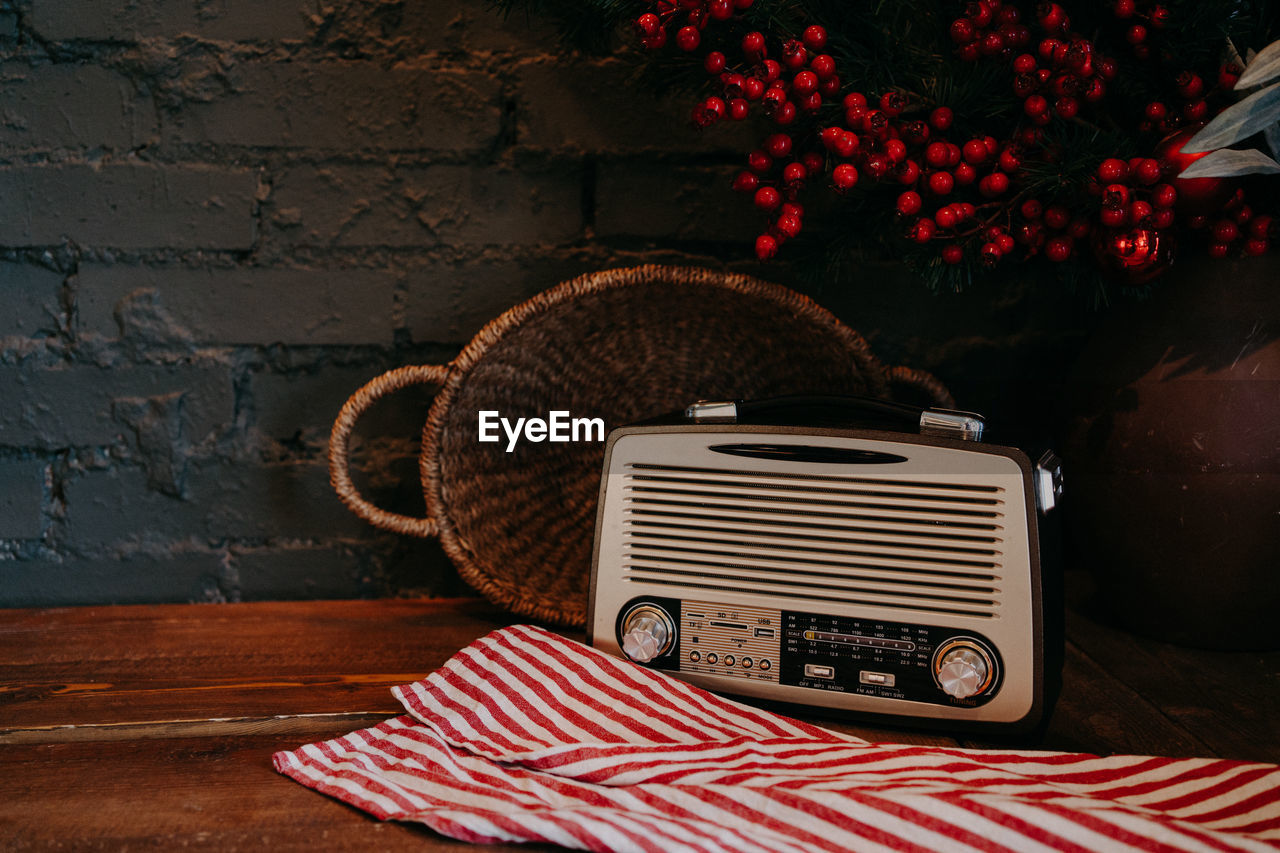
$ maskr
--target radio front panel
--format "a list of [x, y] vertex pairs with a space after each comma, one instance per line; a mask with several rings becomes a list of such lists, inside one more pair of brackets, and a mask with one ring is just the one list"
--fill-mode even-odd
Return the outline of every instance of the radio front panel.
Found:
[[1033, 711], [1038, 684], [1029, 481], [1020, 463], [1004, 453], [812, 430], [789, 432], [767, 427], [639, 429], [623, 430], [611, 441], [598, 521], [590, 631], [594, 645], [720, 692], [837, 710], [980, 723], [1016, 723]]

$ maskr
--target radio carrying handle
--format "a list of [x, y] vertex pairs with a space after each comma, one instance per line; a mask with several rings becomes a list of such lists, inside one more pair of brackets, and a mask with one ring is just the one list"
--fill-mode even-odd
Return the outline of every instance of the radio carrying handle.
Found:
[[691, 404], [685, 411], [686, 417], [696, 423], [739, 423], [759, 416], [818, 409], [835, 411], [848, 416], [869, 416], [918, 429], [920, 434], [970, 441], [981, 441], [985, 423], [983, 416], [974, 413], [938, 408], [926, 408], [873, 398], [850, 395], [792, 395], [747, 401], [701, 401]]

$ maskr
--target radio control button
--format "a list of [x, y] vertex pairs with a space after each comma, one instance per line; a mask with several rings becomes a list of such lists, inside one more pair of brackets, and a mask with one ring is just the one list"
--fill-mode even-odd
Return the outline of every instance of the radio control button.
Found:
[[743, 657], [741, 663], [744, 668], [752, 668], [754, 662], [751, 657]]
[[759, 669], [767, 671], [771, 669], [771, 661], [767, 659], [760, 660]]
[[700, 652], [696, 650], [690, 652], [689, 657], [690, 661], [696, 662], [700, 661], [702, 656]]
[[635, 607], [626, 614], [623, 621], [621, 644], [623, 653], [631, 660], [642, 663], [651, 661], [667, 652], [674, 643], [675, 627], [669, 615], [665, 610], [655, 604], [642, 604]]
[[730, 654], [724, 657], [724, 664], [727, 666], [732, 666], [736, 664], [736, 659], [734, 655]]
[[834, 670], [832, 666], [806, 664], [804, 668], [804, 673], [807, 678], [815, 678], [830, 679], [834, 678]]
[[707, 655], [706, 659], [709, 664], [714, 664], [718, 663], [719, 658], [716, 653], [712, 652]]
[[992, 670], [992, 663], [985, 650], [968, 642], [959, 642], [949, 649], [945, 650], [936, 663], [935, 676], [939, 687], [947, 694], [958, 699], [964, 699], [979, 694], [988, 684]]

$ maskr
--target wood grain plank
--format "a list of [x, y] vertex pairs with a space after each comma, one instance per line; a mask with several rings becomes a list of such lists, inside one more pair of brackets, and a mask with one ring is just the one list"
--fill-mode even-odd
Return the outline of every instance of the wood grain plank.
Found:
[[[379, 821], [274, 772], [271, 753], [302, 743], [275, 735], [254, 736], [5, 746], [0, 752], [0, 830], [7, 849], [173, 849], [191, 847], [215, 850], [268, 849], [275, 851], [353, 850], [424, 851], [537, 851], [551, 848], [501, 845], [479, 848], [439, 836], [420, 826]], [[347, 732], [345, 725], [317, 736], [328, 738]]]
[[1098, 667], [1120, 682], [1133, 685], [1154, 708], [1190, 732], [1221, 757], [1280, 763], [1280, 652], [1222, 652], [1185, 648], [1128, 633], [1101, 621], [1090, 601], [1091, 592], [1085, 579], [1077, 579], [1073, 605], [1068, 614], [1068, 633], [1074, 645]]
[[56, 726], [348, 712], [395, 714], [401, 710], [388, 687], [422, 678], [475, 638], [512, 622], [514, 618], [477, 599], [324, 602], [282, 602], [202, 606], [176, 605], [0, 611], [0, 731]]

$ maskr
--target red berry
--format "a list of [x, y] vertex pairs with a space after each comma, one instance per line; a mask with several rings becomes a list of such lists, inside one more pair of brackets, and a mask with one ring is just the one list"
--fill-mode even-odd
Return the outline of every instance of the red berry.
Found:
[[1062, 7], [1056, 3], [1044, 2], [1037, 7], [1037, 17], [1040, 24], [1047, 32], [1054, 32], [1066, 29], [1069, 22], [1066, 14]]
[[965, 161], [976, 166], [986, 161], [989, 155], [989, 152], [985, 141], [981, 139], [971, 139], [965, 143], [962, 150], [962, 154]]
[[958, 223], [960, 217], [953, 205], [947, 205], [936, 211], [934, 218], [938, 227], [945, 229], [951, 229]]
[[1244, 246], [1244, 254], [1251, 256], [1256, 256], [1264, 254], [1268, 248], [1268, 240], [1257, 238], [1252, 238], [1247, 240]]
[[654, 34], [645, 37], [641, 39], [642, 46], [649, 50], [658, 50], [666, 44], [667, 36], [665, 29], [658, 29]]
[[886, 155], [879, 153], [871, 153], [867, 157], [864, 163], [866, 170], [873, 178], [878, 179], [887, 174], [892, 165], [889, 159]]
[[1248, 233], [1252, 238], [1267, 239], [1271, 237], [1272, 228], [1274, 221], [1273, 217], [1269, 215], [1263, 214], [1255, 217], [1249, 222]]
[[1171, 208], [1175, 204], [1177, 197], [1177, 193], [1175, 187], [1170, 184], [1164, 183], [1153, 187], [1151, 194], [1151, 201], [1154, 206], [1158, 208]]
[[809, 59], [808, 52], [804, 46], [799, 40], [791, 39], [785, 42], [783, 46], [782, 62], [789, 68], [793, 70], [797, 70], [807, 64]]
[[747, 99], [752, 101], [759, 100], [763, 95], [765, 91], [765, 84], [763, 80], [753, 77], [745, 78], [742, 86], [743, 94]]
[[1167, 26], [1171, 14], [1169, 9], [1160, 5], [1156, 5], [1151, 8], [1148, 18], [1153, 27], [1159, 29]]
[[1020, 169], [1021, 163], [1021, 159], [1017, 151], [1012, 147], [1007, 147], [999, 154], [998, 164], [1000, 169], [1004, 172], [1011, 175], [1015, 174]]
[[740, 121], [746, 118], [749, 112], [749, 105], [748, 101], [742, 98], [734, 98], [728, 102], [728, 113], [730, 118], [736, 121]]
[[757, 149], [752, 151], [748, 156], [748, 167], [754, 172], [761, 174], [767, 173], [771, 168], [773, 163], [772, 159], [765, 151]]
[[769, 186], [761, 186], [756, 191], [754, 197], [753, 202], [756, 207], [767, 212], [776, 209], [781, 202], [781, 196], [776, 188]]
[[711, 75], [717, 75], [723, 72], [726, 65], [726, 57], [721, 51], [710, 51], [704, 58], [704, 70]]
[[1110, 227], [1121, 227], [1128, 221], [1128, 213], [1126, 207], [1115, 207], [1109, 206], [1104, 208], [1100, 211], [1099, 218], [1103, 225]]
[[943, 141], [936, 141], [931, 143], [926, 147], [925, 154], [925, 162], [936, 168], [941, 168], [947, 166], [949, 162], [949, 157], [948, 144]]
[[1135, 9], [1135, 4], [1134, 0], [1116, 0], [1113, 7], [1114, 14], [1117, 18], [1126, 19], [1133, 16]]
[[901, 113], [907, 106], [906, 98], [900, 92], [890, 91], [881, 96], [880, 103], [880, 110], [891, 117], [895, 117]]
[[930, 191], [936, 195], [945, 195], [950, 193], [954, 186], [954, 178], [952, 174], [946, 171], [937, 171], [929, 175], [928, 180], [928, 184]]
[[818, 173], [824, 170], [825, 160], [824, 156], [820, 152], [814, 151], [810, 151], [803, 154], [800, 161], [809, 173]]
[[1040, 218], [1043, 212], [1042, 204], [1037, 199], [1028, 199], [1021, 204], [1020, 208], [1020, 212], [1023, 217], [1029, 220], [1035, 220]]
[[1173, 224], [1175, 217], [1175, 213], [1173, 209], [1169, 208], [1159, 208], [1154, 211], [1150, 218], [1151, 227], [1158, 229], [1168, 228]]
[[979, 255], [981, 261], [984, 267], [990, 268], [995, 266], [999, 261], [1002, 255], [999, 244], [993, 241], [982, 244]]
[[792, 81], [792, 87], [793, 93], [801, 95], [807, 95], [816, 91], [819, 82], [816, 74], [808, 69], [797, 73]]
[[995, 241], [999, 247], [1002, 254], [1006, 254], [1013, 250], [1015, 242], [1012, 236], [1002, 231], [995, 239]]
[[1061, 119], [1071, 119], [1079, 112], [1079, 103], [1074, 97], [1062, 97], [1057, 100], [1054, 105], [1054, 111]]
[[815, 72], [818, 73], [821, 80], [819, 91], [824, 97], [833, 99], [838, 96], [841, 88], [841, 82], [839, 76], [833, 73], [824, 78], [820, 72]]
[[1133, 200], [1129, 206], [1128, 211], [1128, 218], [1130, 223], [1134, 225], [1142, 225], [1152, 214], [1153, 208], [1148, 202], [1141, 200]]
[[1225, 257], [1228, 253], [1229, 249], [1229, 245], [1225, 243], [1211, 243], [1208, 247], [1207, 251], [1209, 256], [1212, 258], [1219, 259]]
[[891, 163], [896, 164], [901, 162], [906, 158], [907, 146], [899, 139], [892, 138], [885, 141], [884, 146], [884, 152], [889, 159]]
[[1024, 112], [1030, 117], [1034, 119], [1046, 115], [1048, 111], [1049, 107], [1047, 99], [1040, 95], [1036, 94], [1028, 97], [1024, 103]]
[[951, 126], [953, 119], [953, 113], [951, 109], [947, 107], [938, 107], [931, 112], [929, 118], [929, 123], [936, 131], [945, 131]]
[[977, 177], [977, 173], [973, 166], [965, 162], [961, 162], [955, 166], [952, 171], [955, 182], [957, 186], [967, 186], [973, 183]]
[[821, 54], [814, 57], [810, 63], [810, 67], [814, 74], [821, 80], [829, 79], [836, 72], [836, 64], [834, 58], [826, 54]]
[[759, 187], [759, 177], [752, 172], [744, 170], [738, 173], [735, 177], [732, 184], [732, 189], [739, 192], [749, 192], [754, 193]]
[[927, 217], [924, 217], [917, 221], [910, 232], [909, 236], [915, 243], [924, 244], [930, 241], [933, 237], [936, 231], [936, 226], [933, 220]]
[[1023, 54], [1014, 59], [1013, 66], [1014, 71], [1020, 74], [1028, 74], [1036, 70], [1037, 66], [1037, 61], [1035, 57], [1030, 54]]
[[856, 185], [859, 176], [856, 168], [852, 164], [844, 163], [835, 167], [832, 172], [832, 180], [837, 191], [847, 191]]
[[723, 21], [730, 18], [733, 13], [733, 3], [729, 0], [711, 0], [708, 6], [708, 11], [712, 19]]
[[979, 184], [979, 191], [984, 197], [991, 198], [997, 197], [1007, 191], [1009, 184], [1009, 179], [1004, 173], [996, 172], [982, 178]]
[[1128, 176], [1128, 166], [1124, 161], [1117, 158], [1108, 158], [1099, 165], [1097, 172], [1098, 179], [1108, 184], [1123, 182]]
[[1006, 45], [1002, 36], [999, 32], [988, 32], [979, 42], [979, 50], [982, 55], [987, 56], [993, 56], [998, 54], [1005, 49]]
[[1197, 123], [1205, 119], [1208, 113], [1208, 105], [1204, 99], [1197, 99], [1186, 104], [1183, 108], [1183, 116], [1189, 123]]
[[982, 54], [981, 53], [978, 42], [971, 42], [961, 46], [956, 52], [957, 56], [963, 61], [968, 62], [975, 62], [979, 60]]
[[1158, 161], [1153, 158], [1142, 158], [1132, 170], [1133, 176], [1139, 183], [1150, 186], [1156, 183], [1160, 180], [1162, 173], [1161, 167]]
[[958, 245], [954, 244], [950, 244], [942, 248], [941, 257], [944, 262], [950, 265], [959, 264], [963, 258], [963, 249]]
[[793, 238], [798, 235], [801, 229], [802, 225], [801, 219], [796, 215], [789, 213], [784, 213], [778, 217], [776, 224], [777, 230], [786, 237]]
[[795, 161], [787, 165], [783, 171], [783, 180], [786, 185], [802, 184], [808, 175], [808, 170], [801, 162]]
[[958, 18], [951, 23], [949, 31], [951, 40], [958, 45], [962, 45], [967, 44], [973, 41], [976, 35], [976, 30], [972, 21], [966, 18]]
[[763, 59], [760, 66], [763, 70], [763, 80], [767, 83], [772, 83], [781, 77], [782, 67], [776, 60], [770, 59]]
[[1055, 237], [1050, 239], [1045, 243], [1044, 252], [1046, 257], [1051, 261], [1056, 263], [1066, 261], [1070, 256], [1073, 248], [1071, 239], [1066, 237]]
[[1229, 243], [1234, 241], [1241, 235], [1237, 225], [1234, 221], [1227, 219], [1221, 219], [1214, 223], [1210, 232], [1215, 241], [1221, 243]]
[[651, 13], [644, 13], [637, 18], [635, 22], [635, 27], [638, 34], [642, 37], [649, 37], [653, 36], [661, 30], [661, 21], [657, 14]]
[[897, 211], [904, 215], [913, 215], [919, 212], [923, 204], [921, 196], [917, 192], [908, 190], [899, 195], [896, 204]]
[[899, 183], [909, 186], [915, 184], [919, 176], [919, 165], [913, 160], [907, 159], [899, 163], [895, 170], [895, 175]]
[[755, 62], [763, 58], [765, 50], [765, 38], [763, 34], [759, 32], [749, 32], [743, 38], [741, 44], [742, 51], [749, 61]]
[[802, 34], [802, 39], [805, 46], [814, 51], [820, 51], [826, 46], [828, 36], [827, 32], [822, 26], [816, 25], [811, 25], [806, 28]]
[[796, 118], [797, 110], [796, 106], [792, 101], [787, 101], [782, 103], [772, 117], [775, 123], [781, 126], [786, 126], [792, 124]]
[[1135, 24], [1126, 29], [1125, 38], [1130, 44], [1136, 46], [1141, 45], [1147, 40], [1147, 28], [1140, 24]]
[[1199, 97], [1203, 94], [1204, 86], [1202, 78], [1197, 74], [1192, 71], [1187, 70], [1179, 73], [1175, 79], [1175, 85], [1180, 95], [1187, 99], [1194, 99]]
[[1143, 112], [1145, 117], [1153, 122], [1157, 122], [1165, 118], [1168, 112], [1166, 105], [1159, 101], [1154, 101], [1147, 104]]
[[698, 29], [694, 26], [686, 25], [678, 30], [676, 36], [676, 44], [682, 51], [691, 52], [699, 46], [701, 39], [701, 35]]
[[774, 237], [767, 234], [762, 234], [757, 237], [755, 244], [755, 253], [759, 260], [764, 261], [774, 257], [777, 253], [778, 249], [778, 245], [777, 241]]
[[1066, 227], [1070, 220], [1070, 215], [1066, 208], [1060, 205], [1051, 205], [1044, 211], [1044, 221], [1050, 227], [1056, 229], [1062, 229]]

